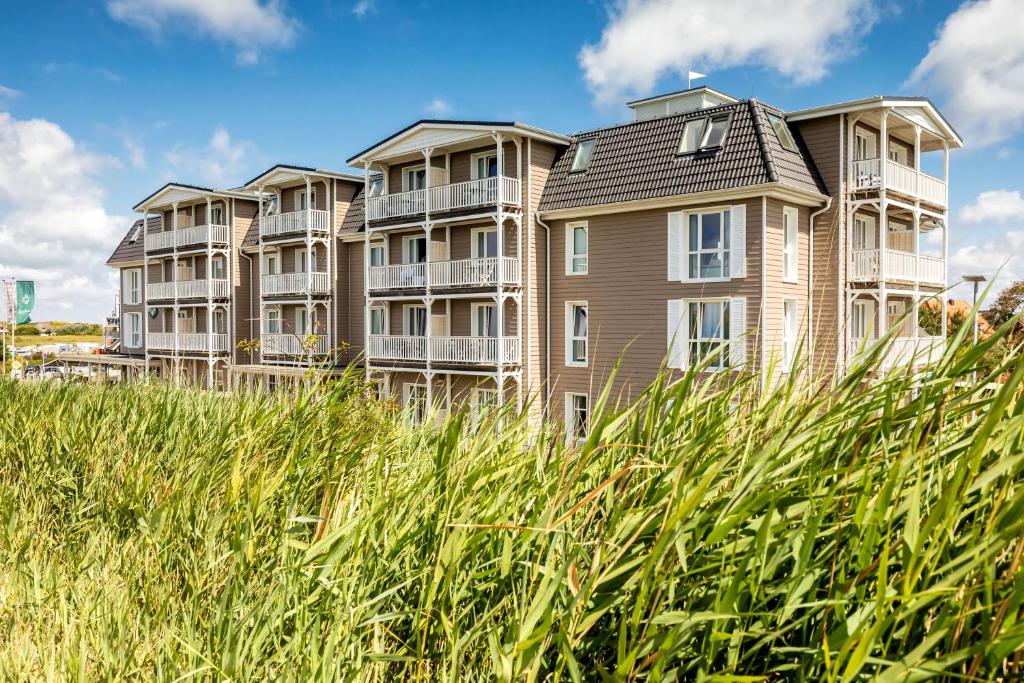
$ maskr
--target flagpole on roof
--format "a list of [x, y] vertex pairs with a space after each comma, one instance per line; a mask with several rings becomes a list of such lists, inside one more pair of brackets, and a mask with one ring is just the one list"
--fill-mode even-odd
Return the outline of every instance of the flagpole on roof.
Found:
[[688, 71], [688, 89], [692, 89], [692, 80], [705, 78], [708, 75], [693, 71]]

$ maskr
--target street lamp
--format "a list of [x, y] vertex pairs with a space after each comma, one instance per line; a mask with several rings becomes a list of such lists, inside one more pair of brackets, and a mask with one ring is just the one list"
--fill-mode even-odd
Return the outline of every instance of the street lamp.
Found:
[[[986, 276], [978, 274], [980, 275], [965, 275], [962, 277], [963, 281], [973, 283], [973, 297], [972, 310], [977, 307], [978, 288], [979, 284], [986, 281]], [[977, 346], [978, 338], [978, 332], [977, 313], [976, 310], [973, 314], [973, 344]]]

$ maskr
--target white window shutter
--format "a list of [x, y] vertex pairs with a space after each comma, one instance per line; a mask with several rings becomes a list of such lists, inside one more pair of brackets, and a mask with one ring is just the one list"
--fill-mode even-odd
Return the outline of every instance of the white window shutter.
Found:
[[668, 368], [684, 368], [684, 353], [686, 342], [683, 327], [683, 300], [669, 299], [667, 303], [667, 328]]
[[668, 212], [667, 246], [667, 257], [668, 261], [667, 276], [668, 281], [682, 281], [684, 277], [682, 252], [683, 238], [683, 212]]
[[444, 241], [430, 240], [430, 258], [432, 262], [447, 261], [448, 259], [448, 243]]
[[747, 230], [746, 215], [746, 206], [742, 204], [731, 206], [730, 229], [730, 278], [745, 277], [746, 234]]
[[730, 299], [730, 365], [739, 366], [746, 362], [746, 312], [745, 307], [746, 299], [742, 297], [735, 297]]

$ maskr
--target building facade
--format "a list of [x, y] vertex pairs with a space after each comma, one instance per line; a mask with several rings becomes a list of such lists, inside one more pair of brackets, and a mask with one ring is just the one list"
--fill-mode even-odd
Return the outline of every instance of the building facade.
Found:
[[309, 367], [339, 368], [355, 362], [414, 418], [466, 405], [478, 412], [507, 401], [585, 429], [592, 399], [619, 363], [613, 390], [626, 400], [648, 384], [664, 365], [678, 370], [702, 363], [709, 372], [744, 366], [770, 378], [794, 368], [827, 375], [840, 371], [872, 340], [892, 331], [896, 338], [884, 360], [889, 366], [930, 359], [941, 347], [941, 338], [923, 333], [914, 314], [924, 299], [941, 296], [946, 280], [948, 153], [963, 141], [926, 99], [880, 97], [787, 113], [753, 99], [741, 101], [707, 87], [632, 102], [633, 122], [566, 136], [517, 122], [422, 120], [385, 138], [346, 160], [360, 174], [278, 165], [231, 191], [169, 184], [135, 207], [142, 214], [109, 261], [121, 272], [121, 353], [141, 357], [149, 370], [215, 387], [246, 381], [272, 385]]

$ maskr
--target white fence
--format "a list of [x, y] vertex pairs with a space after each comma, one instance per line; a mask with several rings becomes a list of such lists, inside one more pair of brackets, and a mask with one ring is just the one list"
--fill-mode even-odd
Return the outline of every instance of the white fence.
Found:
[[422, 288], [426, 286], [426, 264], [422, 263], [404, 264], [380, 266], [373, 266], [369, 268], [369, 289], [374, 290], [399, 289], [411, 289]]
[[[887, 188], [912, 197], [916, 197], [940, 206], [946, 206], [946, 183], [942, 180], [892, 160], [886, 160], [885, 165], [886, 183]], [[870, 159], [851, 162], [851, 178], [854, 189], [880, 188], [882, 181], [880, 159]]]
[[[906, 337], [897, 337], [890, 340], [887, 347], [882, 353], [881, 364], [884, 369], [906, 366], [912, 364], [916, 366], [937, 362], [941, 357], [945, 347], [943, 337], [919, 336], [918, 338]], [[876, 339], [851, 341], [850, 358], [855, 359], [862, 354], [870, 353], [875, 345], [880, 342]]]
[[176, 247], [190, 246], [210, 243], [219, 244], [227, 244], [229, 237], [228, 225], [201, 225], [199, 226], [180, 227], [176, 230], [172, 230], [147, 234], [145, 238], [145, 245], [146, 251], [152, 251]]
[[[916, 281], [932, 284], [945, 285], [945, 264], [943, 258], [928, 256], [922, 256], [896, 250], [885, 250], [885, 280]], [[851, 257], [851, 279], [855, 281], [877, 281], [882, 277], [879, 268], [879, 250], [853, 250]]]
[[277, 355], [286, 355], [298, 358], [308, 357], [310, 353], [314, 355], [322, 355], [328, 353], [327, 336], [317, 336], [315, 340], [310, 337], [303, 337], [292, 334], [262, 334], [261, 339], [261, 349], [264, 354]]
[[495, 365], [498, 361], [499, 343], [502, 349], [502, 363], [507, 364], [518, 364], [520, 360], [520, 340], [515, 337], [508, 337], [446, 336], [432, 337], [389, 335], [371, 335], [369, 339], [368, 355], [371, 359], [399, 361], [429, 361], [438, 363]]
[[228, 352], [230, 348], [228, 334], [186, 333], [148, 333], [146, 339], [147, 348], [154, 350], [174, 350], [176, 346], [179, 351], [192, 352]]
[[262, 275], [261, 280], [261, 292], [263, 296], [288, 294], [324, 294], [330, 292], [329, 274], [325, 272], [315, 272], [311, 273], [292, 273], [269, 275]]
[[499, 200], [503, 203], [517, 206], [521, 206], [521, 181], [516, 178], [502, 176], [485, 178], [450, 184], [442, 184], [426, 190], [415, 190], [369, 198], [366, 205], [367, 219], [371, 221], [388, 219], [414, 215], [427, 212], [436, 212], [456, 210], [496, 204]]
[[285, 234], [312, 232], [330, 232], [329, 213], [325, 210], [308, 209], [260, 217], [260, 237], [272, 237]]
[[[435, 287], [474, 287], [497, 286], [498, 282], [498, 257], [467, 259], [434, 262], [430, 264], [430, 286]], [[501, 284], [506, 285], [518, 286], [520, 282], [519, 260], [512, 257], [501, 257]]]

